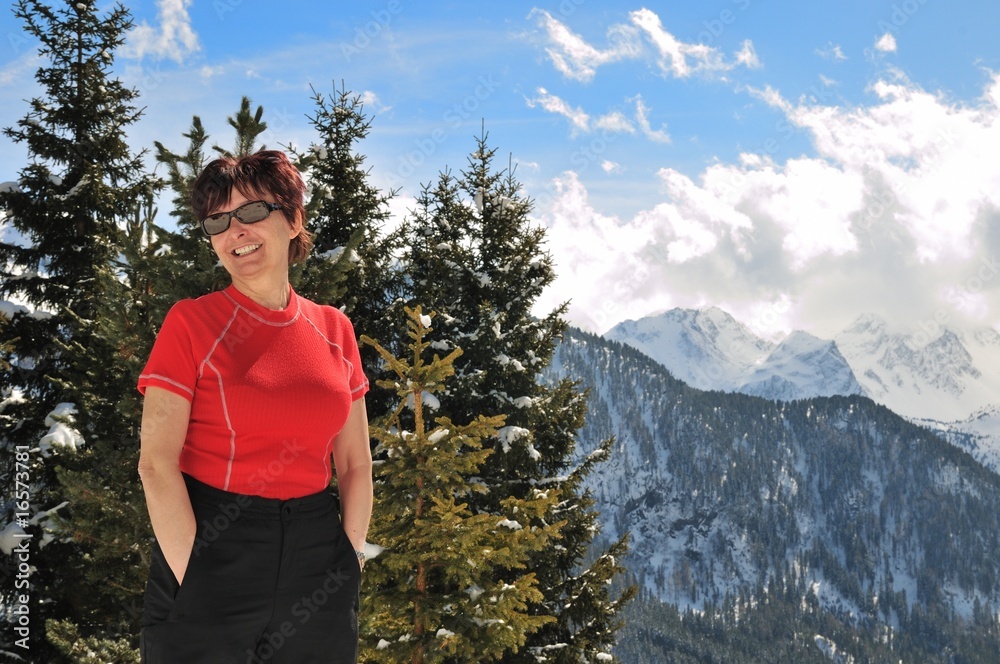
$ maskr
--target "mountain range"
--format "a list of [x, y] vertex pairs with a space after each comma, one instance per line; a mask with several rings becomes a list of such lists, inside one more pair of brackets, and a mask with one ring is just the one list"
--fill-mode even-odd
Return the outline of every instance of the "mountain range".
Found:
[[859, 395], [868, 397], [904, 417], [936, 431], [952, 443], [962, 447], [994, 471], [1000, 471], [1000, 370], [1000, 333], [991, 328], [964, 330], [935, 325], [935, 337], [922, 330], [894, 330], [882, 317], [864, 314], [832, 339], [824, 340], [802, 331], [793, 332], [778, 343], [761, 338], [723, 310], [714, 307], [700, 310], [675, 309], [656, 316], [620, 323], [606, 333], [605, 338], [631, 346], [663, 365], [677, 378], [698, 389], [743, 393], [783, 401], [835, 395]]
[[[670, 325], [651, 326], [647, 320], [628, 329], [634, 342], [662, 352], [656, 361], [637, 348], [570, 328], [543, 379], [571, 378], [588, 390], [588, 420], [578, 436], [581, 459], [607, 439], [614, 438], [608, 457], [589, 478], [587, 486], [600, 514], [602, 536], [612, 539], [630, 533], [630, 551], [626, 565], [640, 590], [640, 609], [628, 619], [616, 653], [623, 661], [734, 661], [731, 655], [713, 659], [704, 653], [721, 646], [708, 626], [695, 635], [696, 620], [735, 615], [730, 629], [780, 597], [787, 612], [770, 621], [764, 631], [795, 625], [786, 649], [792, 659], [774, 659], [769, 656], [741, 661], [820, 661], [830, 653], [855, 649], [856, 658], [831, 661], [899, 661], [904, 641], [917, 649], [908, 655], [925, 662], [951, 661], [948, 649], [964, 650], [944, 635], [956, 620], [965, 625], [989, 624], [981, 634], [991, 634], [1000, 615], [1000, 478], [960, 448], [861, 393], [871, 389], [855, 373], [840, 344], [794, 334], [783, 343], [769, 345], [717, 310], [669, 313]], [[836, 378], [854, 394], [776, 400], [741, 392], [771, 386], [785, 393]], [[849, 352], [854, 354], [867, 338], [875, 354], [893, 340], [855, 329]], [[931, 383], [935, 373], [910, 371], [941, 391], [973, 381], [973, 373]], [[995, 661], [996, 635], [976, 648], [987, 657], [962, 661]], [[888, 370], [875, 359], [870, 372], [893, 386]], [[753, 648], [769, 643], [761, 629], [754, 628]], [[874, 658], [875, 648], [891, 649], [892, 659]], [[860, 632], [837, 632], [845, 624]], [[810, 360], [825, 366], [810, 372]], [[789, 653], [803, 647], [809, 657]]]

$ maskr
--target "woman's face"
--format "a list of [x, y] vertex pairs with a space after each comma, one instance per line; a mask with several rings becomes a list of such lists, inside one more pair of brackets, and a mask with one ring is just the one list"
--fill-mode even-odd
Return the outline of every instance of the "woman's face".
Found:
[[[247, 282], [262, 277], [287, 277], [289, 243], [298, 233], [298, 229], [293, 228], [284, 212], [279, 210], [271, 212], [264, 220], [251, 224], [244, 224], [233, 218], [228, 229], [222, 233], [210, 237], [214, 249], [223, 265], [235, 282]], [[260, 200], [274, 202], [272, 197], [265, 193], [248, 198], [234, 187], [230, 198], [223, 206], [209, 211], [209, 215], [233, 210], [251, 201]]]

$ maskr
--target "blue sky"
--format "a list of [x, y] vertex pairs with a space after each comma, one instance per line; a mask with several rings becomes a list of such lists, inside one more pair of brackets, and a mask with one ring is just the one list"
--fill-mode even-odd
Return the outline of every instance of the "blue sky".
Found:
[[[510, 156], [527, 195], [536, 199], [535, 220], [546, 226], [559, 277], [540, 303], [540, 310], [569, 299], [571, 322], [600, 333], [622, 320], [680, 307], [721, 306], [763, 336], [775, 337], [796, 327], [830, 337], [865, 312], [879, 313], [904, 331], [933, 331], [940, 323], [1000, 327], [999, 252], [1000, 150], [1000, 3], [932, 0], [816, 2], [725, 0], [699, 2], [599, 3], [589, 0], [488, 3], [383, 1], [350, 3], [164, 0], [128, 3], [137, 25], [115, 63], [122, 79], [139, 90], [146, 116], [129, 134], [135, 148], [151, 148], [154, 139], [180, 150], [193, 114], [200, 116], [217, 143], [233, 142], [226, 122], [244, 94], [265, 107], [269, 145], [312, 142], [310, 84], [325, 93], [342, 84], [364, 97], [374, 125], [363, 145], [376, 186], [401, 188], [392, 209], [404, 216], [415, 194], [442, 169], [461, 170], [484, 121], [501, 167]], [[39, 92], [32, 78], [39, 62], [12, 11], [0, 12], [0, 96], [0, 126], [11, 126], [28, 110], [25, 100]], [[0, 181], [15, 180], [25, 158], [22, 148], [0, 138]]]

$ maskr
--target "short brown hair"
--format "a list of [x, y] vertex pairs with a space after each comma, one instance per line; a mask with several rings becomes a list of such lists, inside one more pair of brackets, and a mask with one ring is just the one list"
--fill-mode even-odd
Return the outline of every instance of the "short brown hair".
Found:
[[282, 209], [293, 228], [298, 226], [299, 234], [291, 240], [289, 247], [289, 263], [304, 262], [313, 245], [313, 234], [305, 228], [306, 215], [304, 206], [305, 184], [300, 173], [283, 152], [272, 150], [262, 150], [255, 153], [239, 157], [220, 157], [208, 163], [191, 187], [191, 205], [197, 219], [202, 219], [230, 199], [234, 188], [248, 198], [264, 195], [271, 195]]

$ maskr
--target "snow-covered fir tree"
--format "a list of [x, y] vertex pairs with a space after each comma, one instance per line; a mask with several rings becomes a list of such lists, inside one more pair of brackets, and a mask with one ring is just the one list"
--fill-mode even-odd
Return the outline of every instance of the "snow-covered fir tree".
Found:
[[[300, 271], [293, 275], [295, 287], [300, 294], [319, 303], [342, 307], [350, 317], [357, 333], [388, 341], [396, 337], [389, 331], [401, 329], [404, 316], [402, 310], [393, 306], [405, 287], [403, 275], [397, 264], [400, 252], [401, 234], [398, 229], [389, 228], [390, 215], [388, 205], [395, 192], [382, 192], [370, 183], [364, 155], [358, 152], [358, 145], [369, 133], [372, 121], [366, 114], [361, 98], [342, 87], [329, 96], [313, 90], [314, 112], [309, 118], [319, 137], [304, 154], [298, 154], [297, 165], [304, 171], [309, 189], [308, 228], [315, 233], [313, 250]], [[362, 361], [370, 380], [377, 378], [381, 366], [373, 347], [361, 347]], [[368, 402], [370, 412], [383, 412], [391, 406], [378, 394], [372, 394]], [[405, 348], [401, 346], [389, 349], [398, 354]]]
[[[396, 398], [396, 407], [372, 427], [376, 448], [376, 501], [369, 539], [386, 548], [366, 571], [361, 631], [365, 661], [426, 663], [506, 660], [507, 654], [522, 648], [528, 635], [555, 618], [531, 613], [530, 606], [541, 600], [536, 574], [526, 567], [531, 554], [556, 545], [560, 523], [546, 522], [559, 498], [557, 491], [537, 488], [524, 497], [498, 495], [502, 492], [488, 487], [480, 477], [481, 469], [494, 450], [482, 447], [482, 440], [496, 437], [505, 417], [478, 415], [464, 424], [445, 416], [432, 417], [439, 403], [435, 395], [444, 391], [454, 372], [453, 364], [462, 351], [456, 348], [445, 356], [427, 357], [433, 344], [432, 316], [407, 308], [409, 353], [399, 359], [366, 337], [362, 339], [375, 347], [393, 376], [378, 383]], [[500, 506], [496, 514], [471, 509], [471, 496], [492, 491]]]
[[[156, 183], [145, 174], [141, 157], [126, 144], [126, 131], [142, 113], [134, 104], [137, 94], [111, 75], [114, 54], [132, 23], [127, 9], [120, 5], [100, 13], [92, 0], [59, 2], [53, 7], [35, 0], [21, 0], [14, 7], [27, 32], [38, 39], [42, 65], [35, 76], [42, 89], [17, 125], [3, 130], [10, 139], [25, 146], [30, 157], [16, 181], [0, 188], [0, 207], [14, 239], [0, 244], [0, 292], [5, 316], [0, 411], [4, 457], [4, 544], [24, 530], [30, 535], [30, 652], [6, 641], [17, 633], [7, 624], [2, 631], [3, 649], [39, 662], [74, 661], [54, 645], [67, 630], [126, 651], [139, 615], [131, 601], [141, 586], [142, 559], [132, 506], [140, 499], [135, 479], [137, 403], [128, 359], [146, 335], [147, 311], [130, 295], [132, 287], [119, 259], [131, 241], [140, 253]], [[4, 581], [3, 604], [9, 608], [21, 600], [12, 596], [13, 574]], [[29, 505], [11, 501], [21, 488]], [[17, 466], [19, 450], [27, 453], [25, 466]]]
[[493, 166], [495, 152], [482, 135], [460, 178], [443, 171], [435, 185], [425, 187], [406, 226], [408, 250], [403, 261], [412, 284], [411, 303], [439, 312], [439, 333], [434, 347], [442, 352], [460, 346], [465, 353], [455, 361], [456, 376], [441, 397], [441, 412], [460, 422], [481, 413], [505, 415], [507, 423], [485, 444], [496, 451], [485, 463], [481, 474], [488, 491], [471, 499], [476, 512], [500, 514], [500, 499], [509, 495], [526, 496], [539, 489], [555, 491], [561, 498], [548, 520], [561, 523], [559, 544], [534, 554], [529, 564], [538, 576], [542, 599], [531, 607], [532, 613], [557, 619], [530, 635], [524, 648], [503, 658], [511, 662], [575, 662], [604, 660], [615, 639], [620, 608], [634, 593], [630, 588], [614, 597], [609, 583], [624, 571], [619, 562], [628, 547], [623, 538], [602, 551], [596, 546], [597, 524], [592, 500], [581, 483], [607, 453], [610, 440], [588, 455], [579, 454], [574, 445], [586, 411], [586, 397], [567, 379], [550, 388], [539, 380], [566, 325], [563, 306], [539, 319], [531, 313], [536, 299], [554, 277], [552, 261], [544, 249], [545, 231], [530, 220], [531, 201], [525, 198], [511, 168], [497, 171]]

